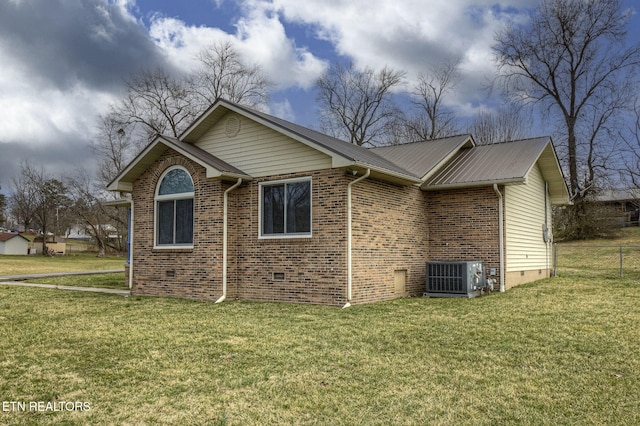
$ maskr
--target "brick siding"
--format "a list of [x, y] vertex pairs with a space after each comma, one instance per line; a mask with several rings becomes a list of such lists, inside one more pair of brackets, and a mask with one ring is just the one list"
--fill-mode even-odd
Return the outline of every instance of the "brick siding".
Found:
[[[338, 305], [346, 301], [346, 191], [347, 178], [344, 170], [324, 170], [319, 171], [273, 176], [252, 180], [231, 193], [229, 197], [229, 210], [236, 213], [230, 214], [229, 233], [229, 296], [243, 300], [276, 301]], [[300, 177], [312, 177], [312, 236], [308, 238], [285, 238], [259, 239], [258, 221], [259, 183]], [[274, 273], [284, 273], [284, 278], [274, 277]]]
[[[347, 300], [347, 184], [355, 178], [339, 168], [319, 171], [273, 176], [245, 182], [229, 194], [227, 299], [343, 305]], [[367, 178], [353, 186], [353, 303], [367, 303], [407, 296], [421, 295], [425, 289], [426, 260], [482, 260], [487, 268], [499, 268], [497, 215], [498, 201], [492, 188], [424, 192], [415, 186], [400, 186]], [[206, 178], [204, 168], [169, 149], [134, 182], [133, 294], [180, 297], [209, 301], [217, 300], [222, 293], [223, 192], [235, 183]], [[301, 177], [312, 177], [312, 236], [308, 238], [260, 239], [258, 227], [259, 182]], [[194, 183], [194, 247], [190, 249], [154, 249], [154, 196], [158, 181], [167, 168], [179, 164], [189, 171]], [[400, 291], [393, 282], [396, 271], [406, 271], [406, 284]]]
[[[358, 182], [353, 186], [352, 201], [352, 225], [353, 303], [366, 303], [392, 299], [400, 297], [422, 295], [425, 290], [426, 263], [428, 251], [428, 228], [426, 199], [424, 193], [416, 186], [399, 186], [371, 179]], [[404, 291], [397, 291], [394, 287], [394, 271], [406, 271], [406, 282]]]
[[[222, 232], [222, 183], [217, 180], [206, 179], [204, 168], [177, 154], [173, 151], [169, 150], [134, 182], [133, 195], [135, 222], [134, 227], [133, 256], [133, 282], [132, 293], [140, 295], [170, 296], [215, 301], [221, 294]], [[159, 179], [166, 169], [175, 165], [183, 166], [190, 172], [194, 185], [194, 249], [154, 249], [154, 196]]]
[[[456, 261], [481, 260], [488, 274], [490, 268], [495, 268], [497, 274], [491, 278], [498, 279], [500, 272], [500, 261], [498, 215], [499, 199], [492, 187], [477, 187], [479, 188], [460, 189], [426, 192], [428, 209], [429, 241], [429, 258], [433, 261]], [[504, 193], [504, 187], [500, 187], [500, 191]]]

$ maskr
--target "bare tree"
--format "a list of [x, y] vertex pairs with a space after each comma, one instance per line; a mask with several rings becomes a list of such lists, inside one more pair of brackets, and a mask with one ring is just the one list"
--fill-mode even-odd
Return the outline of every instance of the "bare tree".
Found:
[[382, 144], [389, 139], [389, 126], [399, 117], [400, 112], [392, 100], [392, 90], [403, 82], [405, 73], [385, 67], [377, 72], [370, 68], [358, 70], [351, 64], [344, 66], [335, 62], [329, 69], [317, 82], [318, 94], [317, 98], [321, 115], [321, 124], [324, 131], [357, 145], [370, 145], [374, 146]]
[[[7, 221], [6, 215], [7, 201], [6, 197], [4, 194], [0, 193], [0, 226], [5, 226], [6, 221]], [[1, 185], [0, 188], [1, 190]]]
[[619, 178], [622, 183], [630, 187], [640, 188], [640, 96], [634, 103], [632, 124], [625, 128], [621, 128], [616, 136], [622, 141], [623, 145], [621, 148], [622, 156], [621, 166], [619, 170]]
[[234, 102], [250, 106], [255, 106], [268, 102], [268, 92], [272, 86], [262, 72], [258, 65], [250, 65], [243, 61], [238, 53], [230, 43], [216, 43], [202, 50], [197, 56], [202, 66], [184, 75], [172, 74], [162, 69], [141, 72], [132, 76], [126, 82], [125, 92], [120, 100], [112, 104], [109, 113], [101, 117], [93, 149], [100, 161], [100, 178], [105, 182], [109, 182], [153, 138], [158, 134], [177, 137], [202, 113], [217, 99], [222, 97]]
[[523, 139], [527, 137], [529, 132], [529, 127], [526, 120], [521, 113], [521, 109], [517, 105], [503, 106], [496, 110], [481, 109], [473, 118], [469, 127], [469, 131], [474, 137], [476, 142], [480, 145], [484, 145], [508, 141]]
[[34, 221], [36, 206], [36, 190], [35, 186], [31, 184], [27, 178], [21, 173], [20, 175], [12, 179], [12, 193], [9, 198], [9, 208], [12, 216], [17, 220], [18, 224], [23, 226], [25, 231], [29, 230], [31, 228]]
[[61, 212], [61, 209], [63, 216], [70, 204], [65, 185], [59, 180], [50, 175], [42, 169], [37, 169], [26, 163], [21, 163], [21, 177], [20, 181], [22, 185], [21, 190], [29, 196], [33, 205], [33, 219], [35, 224], [39, 226], [41, 232], [43, 237], [42, 250], [42, 254], [46, 255], [48, 253], [46, 245], [49, 232], [52, 228], [57, 231], [58, 220]]
[[129, 132], [132, 126], [123, 127], [123, 123], [119, 122], [118, 118], [108, 113], [107, 115], [100, 117], [100, 122], [98, 126], [98, 134], [92, 145], [92, 149], [99, 161], [98, 177], [104, 186], [111, 182], [124, 168], [133, 157], [136, 151], [142, 148], [136, 146]]
[[159, 134], [176, 137], [194, 120], [201, 111], [195, 105], [195, 95], [190, 86], [183, 77], [173, 76], [160, 68], [154, 71], [144, 71], [131, 77], [126, 83], [126, 91], [122, 99], [112, 106], [109, 119], [113, 120], [119, 124], [120, 128], [129, 128], [141, 130], [147, 141]]
[[197, 95], [203, 111], [218, 99], [223, 98], [236, 103], [254, 107], [268, 103], [268, 93], [273, 85], [264, 74], [260, 66], [256, 64], [250, 64], [243, 60], [240, 55], [230, 42], [216, 42], [204, 48], [198, 53], [197, 58], [201, 65], [193, 73], [190, 79], [193, 90]]
[[608, 141], [606, 137], [616, 117], [626, 106], [640, 58], [640, 46], [624, 47], [629, 13], [622, 11], [620, 0], [542, 0], [538, 8], [530, 14], [531, 22], [521, 26], [509, 26], [497, 36], [494, 48], [504, 90], [520, 101], [532, 101], [551, 117], [558, 113], [562, 124], [562, 137], [556, 139], [565, 152], [570, 188], [576, 203], [585, 197], [608, 158], [608, 149], [601, 149]]
[[66, 183], [71, 201], [71, 212], [78, 222], [97, 243], [99, 257], [104, 256], [107, 248], [111, 248], [118, 251], [123, 251], [122, 238], [117, 238], [112, 241], [109, 237], [114, 229], [117, 236], [122, 237], [126, 235], [127, 225], [127, 219], [121, 210], [106, 207], [101, 196], [104, 192], [97, 188], [93, 180], [85, 169], [78, 169], [74, 176], [67, 177]]
[[433, 64], [427, 74], [423, 73], [419, 74], [417, 82], [412, 91], [413, 98], [412, 103], [419, 111], [417, 115], [406, 121], [411, 140], [428, 140], [452, 135], [458, 133], [458, 126], [456, 116], [443, 105], [445, 97], [456, 87], [460, 80], [459, 66], [461, 61], [460, 57], [453, 57], [441, 63]]

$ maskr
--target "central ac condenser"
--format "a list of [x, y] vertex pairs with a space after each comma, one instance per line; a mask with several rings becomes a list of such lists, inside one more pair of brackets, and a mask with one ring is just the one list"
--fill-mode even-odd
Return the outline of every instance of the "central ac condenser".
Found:
[[432, 297], [455, 297], [470, 298], [480, 295], [485, 285], [485, 280], [482, 262], [478, 261], [459, 261], [457, 262], [427, 262], [426, 287], [426, 291], [425, 296]]

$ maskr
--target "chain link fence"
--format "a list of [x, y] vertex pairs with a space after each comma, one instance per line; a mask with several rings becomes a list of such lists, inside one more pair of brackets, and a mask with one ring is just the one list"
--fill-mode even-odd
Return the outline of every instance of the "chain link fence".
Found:
[[565, 244], [554, 244], [554, 271], [556, 276], [578, 276], [591, 277], [640, 279], [640, 244]]

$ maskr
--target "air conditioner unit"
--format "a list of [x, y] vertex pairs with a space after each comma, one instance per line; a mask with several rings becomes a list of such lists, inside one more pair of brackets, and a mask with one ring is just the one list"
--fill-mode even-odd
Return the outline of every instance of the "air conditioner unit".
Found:
[[486, 284], [482, 262], [478, 261], [461, 261], [459, 262], [427, 262], [426, 291], [425, 296], [432, 297], [453, 297], [470, 298], [480, 295]]

